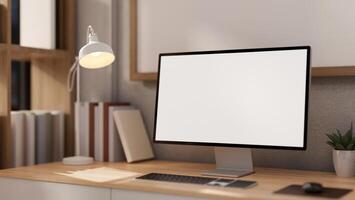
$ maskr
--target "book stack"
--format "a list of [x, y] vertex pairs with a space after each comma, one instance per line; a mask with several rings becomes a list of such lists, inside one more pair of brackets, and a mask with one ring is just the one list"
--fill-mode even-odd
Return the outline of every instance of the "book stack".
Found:
[[130, 110], [135, 108], [126, 103], [98, 102], [81, 102], [75, 104], [76, 115], [75, 128], [77, 132], [76, 149], [76, 153], [77, 155], [93, 157], [96, 161], [109, 162], [114, 162], [121, 161], [125, 159], [121, 143], [113, 117], [113, 112], [119, 110]]
[[12, 166], [15, 167], [25, 166], [56, 161], [61, 161], [64, 156], [65, 119], [62, 111], [50, 111], [32, 110], [30, 111], [12, 111], [11, 113], [12, 153], [13, 161]]

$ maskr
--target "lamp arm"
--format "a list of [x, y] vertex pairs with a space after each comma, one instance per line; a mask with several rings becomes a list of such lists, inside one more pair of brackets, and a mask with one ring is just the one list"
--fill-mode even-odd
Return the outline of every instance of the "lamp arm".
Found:
[[[79, 86], [80, 82], [80, 68], [79, 61], [78, 57], [75, 57], [75, 60], [70, 69], [68, 73], [67, 80], [67, 90], [68, 92], [72, 92], [74, 88], [75, 80], [75, 76], [77, 76], [77, 91], [76, 100], [79, 104], [80, 98], [80, 90]], [[80, 115], [79, 110], [77, 106], [75, 106], [75, 151], [75, 155], [80, 156], [80, 133], [79, 135], [80, 129], [80, 124], [79, 126], [80, 120]]]
[[79, 61], [77, 57], [75, 57], [75, 60], [68, 73], [67, 80], [67, 90], [68, 92], [72, 92], [74, 87], [75, 76], [77, 72], [78, 68], [78, 65]]

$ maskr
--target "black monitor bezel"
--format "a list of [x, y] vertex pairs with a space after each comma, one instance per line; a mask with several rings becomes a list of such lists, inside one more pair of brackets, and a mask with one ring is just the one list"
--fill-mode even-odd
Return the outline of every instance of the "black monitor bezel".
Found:
[[[272, 149], [295, 150], [306, 150], [307, 146], [308, 120], [309, 91], [311, 76], [310, 58], [311, 52], [311, 46], [291, 46], [287, 47], [281, 47], [261, 48], [239, 49], [220, 50], [206, 51], [183, 52], [169, 53], [159, 53], [159, 62], [157, 76], [157, 84], [156, 99], [155, 110], [154, 131], [153, 142], [160, 144], [167, 144], [190, 145], [206, 146], [227, 147], [254, 148], [267, 149]], [[272, 51], [281, 51], [283, 50], [307, 50], [307, 64], [305, 96], [305, 107], [304, 130], [304, 138], [303, 147], [283, 146], [264, 145], [246, 144], [240, 144], [218, 143], [192, 142], [172, 141], [165, 141], [157, 140], [156, 137], [157, 115], [158, 111], [159, 91], [160, 79], [161, 57], [164, 56], [190, 55], [216, 54], [235, 53], [255, 52]]]

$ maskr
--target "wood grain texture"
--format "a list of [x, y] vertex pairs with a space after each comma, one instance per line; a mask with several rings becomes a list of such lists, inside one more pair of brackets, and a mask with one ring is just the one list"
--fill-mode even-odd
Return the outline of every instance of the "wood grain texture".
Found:
[[8, 37], [8, 32], [6, 31], [7, 29], [8, 11], [7, 13], [8, 10], [6, 5], [7, 5], [6, 1], [2, 0], [0, 2], [0, 35], [0, 43], [7, 43]]
[[[317, 198], [292, 196], [278, 195], [272, 193], [290, 184], [302, 184], [305, 182], [314, 181], [322, 183], [325, 187], [355, 188], [355, 178], [345, 178], [337, 177], [334, 173], [322, 172], [293, 170], [264, 168], [256, 168], [256, 173], [241, 179], [246, 180], [253, 180], [258, 182], [257, 186], [249, 189], [220, 188], [212, 186], [204, 186], [188, 184], [182, 184], [152, 181], [134, 179], [134, 177], [153, 172], [168, 173], [187, 175], [200, 176], [201, 172], [214, 168], [213, 164], [188, 163], [180, 162], [158, 161], [148, 161], [134, 164], [120, 163], [97, 163], [87, 166], [65, 166], [59, 163], [48, 164], [0, 171], [0, 177], [4, 177], [24, 179], [38, 181], [42, 181], [71, 184], [126, 190], [159, 193], [172, 195], [187, 196], [201, 198], [226, 200], [231, 199], [281, 199], [289, 199], [293, 200], [300, 199], [319, 199]], [[103, 182], [90, 181], [58, 174], [59, 173], [69, 173], [89, 169], [101, 168], [102, 167], [123, 170], [126, 172], [134, 172], [137, 174], [130, 177], [122, 178], [118, 177], [114, 180]], [[354, 199], [355, 193], [353, 192], [342, 198], [343, 200]]]
[[130, 7], [130, 76], [131, 80], [135, 80], [136, 77], [138, 72], [137, 63], [137, 0], [131, 0]]
[[312, 70], [312, 77], [348, 77], [355, 76], [355, 66], [341, 66], [339, 67], [313, 67]]
[[[355, 66], [339, 66], [341, 67], [335, 66], [330, 66], [328, 67], [312, 67], [312, 77], [351, 77], [355, 76]], [[156, 81], [158, 76], [157, 73], [135, 73], [133, 76], [131, 73], [131, 80], [150, 81]]]
[[17, 45], [13, 45], [13, 44], [8, 47], [11, 51], [10, 55], [12, 60], [17, 60], [30, 61], [31, 59], [40, 58], [47, 58], [51, 59], [52, 58], [56, 58], [67, 59], [69, 55], [68, 51], [62, 50], [57, 50], [41, 49], [28, 47], [24, 47]]
[[9, 52], [6, 50], [0, 50], [0, 160], [0, 167], [5, 168], [10, 167], [11, 159], [11, 148], [10, 144], [11, 144], [10, 128], [11, 118], [10, 120], [11, 100], [11, 72], [9, 56]]
[[72, 115], [73, 111], [71, 94], [67, 90], [67, 75], [70, 65], [70, 61], [67, 59], [65, 60], [57, 58], [47, 59], [49, 58], [43, 59], [36, 58], [31, 60], [31, 109], [55, 110], [59, 110], [65, 112], [66, 133], [65, 137], [66, 151], [73, 151], [72, 147], [74, 142], [73, 131], [73, 119]]
[[73, 111], [74, 107], [73, 103], [75, 94], [72, 95], [66, 91], [66, 85], [67, 73], [71, 64], [74, 60], [74, 55], [76, 47], [75, 32], [75, 18], [76, 0], [58, 0], [59, 17], [58, 21], [59, 49], [50, 50], [46, 49], [32, 48], [11, 44], [11, 0], [0, 0], [0, 23], [0, 111], [0, 167], [5, 168], [9, 167], [11, 162], [11, 133], [10, 124], [11, 120], [10, 116], [11, 104], [11, 60], [15, 60], [32, 61], [32, 93], [31, 97], [32, 103], [32, 109], [43, 109], [50, 110], [57, 109], [66, 112], [66, 141], [65, 155], [69, 156], [74, 154], [74, 120]]
[[1, 37], [1, 42], [6, 44], [10, 44], [11, 42], [11, 0], [0, 0], [1, 8], [1, 17], [0, 21], [1, 23], [0, 27], [1, 27], [0, 33]]
[[152, 81], [157, 80], [157, 73], [142, 73], [138, 72], [138, 66], [137, 57], [138, 57], [137, 53], [138, 49], [138, 41], [137, 24], [138, 26], [137, 17], [137, 8], [138, 0], [131, 0], [130, 3], [130, 78], [131, 80], [140, 81]]
[[11, 135], [9, 134], [11, 129], [10, 125], [11, 121], [10, 115], [11, 103], [11, 77], [10, 58], [9, 60], [10, 53], [7, 47], [11, 42], [11, 0], [0, 0], [1, 8], [1, 14], [0, 18], [1, 27], [0, 34], [2, 43], [0, 49], [0, 152], [0, 167], [5, 168], [9, 167], [12, 162], [11, 155]]
[[[66, 63], [71, 65], [74, 61], [76, 53], [76, 12], [77, 0], [62, 0], [66, 2], [65, 3], [64, 11], [65, 19], [63, 23], [65, 24], [64, 33], [64, 37], [65, 49], [68, 54], [67, 58]], [[66, 136], [65, 155], [70, 156], [74, 155], [75, 151], [74, 144], [75, 144], [74, 135], [74, 99], [76, 95], [76, 90], [71, 94], [67, 94], [69, 95], [70, 103], [69, 107], [66, 109], [69, 109], [68, 117], [66, 119]]]

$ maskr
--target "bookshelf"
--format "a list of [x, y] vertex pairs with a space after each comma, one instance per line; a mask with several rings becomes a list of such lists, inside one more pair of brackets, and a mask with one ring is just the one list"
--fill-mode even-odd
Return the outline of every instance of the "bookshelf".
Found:
[[75, 19], [76, 0], [57, 0], [57, 31], [56, 29], [58, 43], [56, 49], [51, 50], [25, 47], [11, 43], [11, 0], [0, 0], [0, 168], [8, 168], [11, 163], [11, 119], [10, 115], [11, 109], [11, 60], [27, 61], [31, 61], [31, 109], [41, 109], [60, 110], [65, 112], [66, 129], [65, 142], [65, 156], [74, 155], [74, 136], [73, 103], [75, 94], [68, 93], [66, 89], [68, 71], [74, 59], [76, 42], [75, 37], [76, 30]]

